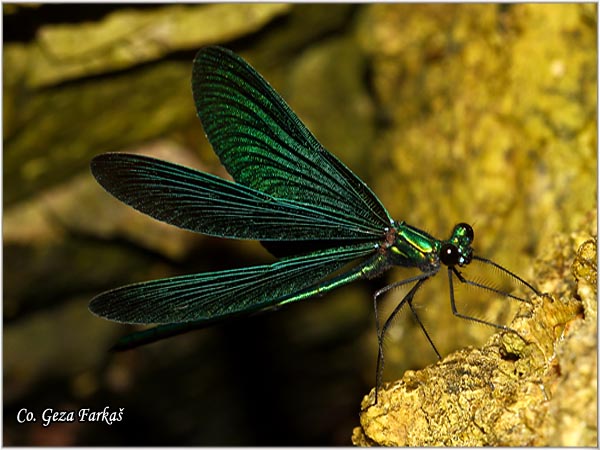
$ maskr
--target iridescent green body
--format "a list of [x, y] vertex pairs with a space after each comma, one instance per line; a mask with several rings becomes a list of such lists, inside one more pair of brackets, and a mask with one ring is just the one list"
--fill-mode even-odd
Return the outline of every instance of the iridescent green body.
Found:
[[[133, 284], [101, 293], [90, 302], [90, 310], [95, 314], [116, 322], [160, 325], [125, 338], [117, 346], [128, 348], [196, 328], [201, 328], [229, 318], [319, 296], [355, 280], [375, 277], [395, 266], [420, 268], [420, 274], [377, 292], [374, 297], [380, 352], [378, 367], [383, 365], [381, 341], [394, 314], [406, 303], [413, 311], [411, 302], [420, 286], [446, 265], [451, 287], [453, 276], [460, 281], [510, 297], [514, 296], [464, 278], [458, 269], [475, 260], [494, 265], [533, 289], [529, 284], [492, 262], [472, 255], [473, 230], [465, 223], [457, 224], [447, 240], [440, 240], [404, 222], [395, 222], [370, 188], [339, 160], [322, 146], [281, 98], [258, 73], [236, 54], [218, 47], [207, 47], [198, 53], [193, 65], [192, 88], [198, 114], [214, 150], [235, 182], [171, 163], [139, 155], [112, 153], [96, 156], [91, 163], [92, 173], [103, 187], [121, 201], [157, 219], [191, 231], [224, 238], [260, 240], [279, 260], [271, 264], [223, 271], [187, 275]], [[376, 302], [379, 295], [395, 285], [415, 283], [380, 331]], [[451, 288], [451, 305], [456, 316], [486, 323], [457, 313]], [[282, 242], [292, 247], [277, 247]]]

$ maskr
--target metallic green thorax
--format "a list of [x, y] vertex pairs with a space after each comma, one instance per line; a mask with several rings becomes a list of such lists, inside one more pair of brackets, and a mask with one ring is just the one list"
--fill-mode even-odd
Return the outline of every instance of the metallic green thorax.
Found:
[[390, 262], [395, 265], [406, 267], [418, 267], [424, 272], [438, 272], [441, 263], [450, 266], [458, 265], [463, 266], [470, 263], [472, 256], [473, 229], [467, 224], [460, 223], [455, 226], [450, 238], [444, 241], [435, 238], [427, 233], [404, 222], [393, 223], [393, 228], [387, 231], [385, 244], [381, 248], [390, 250]]

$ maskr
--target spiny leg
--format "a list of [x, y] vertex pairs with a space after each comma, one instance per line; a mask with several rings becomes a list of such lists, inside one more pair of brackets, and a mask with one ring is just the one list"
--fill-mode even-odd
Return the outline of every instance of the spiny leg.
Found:
[[477, 260], [484, 263], [491, 265], [503, 272], [507, 274], [517, 280], [521, 283], [526, 286], [533, 291], [536, 295], [540, 296], [543, 294], [539, 291], [529, 283], [514, 273], [503, 267], [493, 261], [486, 258], [481, 257], [477, 256], [473, 256], [473, 260]]
[[380, 340], [381, 335], [380, 331], [379, 316], [377, 304], [379, 297], [390, 290], [413, 282], [425, 279], [430, 277], [435, 273], [425, 273], [412, 277], [387, 285], [382, 288], [378, 290], [373, 294], [374, 308], [375, 317], [376, 325], [376, 329], [378, 341]]
[[503, 296], [511, 298], [515, 300], [531, 304], [530, 300], [519, 297], [512, 294], [493, 287], [489, 286], [470, 280], [466, 278], [453, 266], [451, 269], [457, 277], [459, 281], [465, 284], [480, 288]]
[[451, 308], [453, 315], [460, 318], [492, 327], [498, 329], [516, 334], [521, 339], [525, 342], [527, 342], [517, 331], [505, 325], [499, 324], [481, 319], [458, 312], [455, 301], [453, 279], [452, 274], [454, 273], [460, 282], [479, 287], [502, 295], [506, 297], [510, 297], [523, 302], [531, 304], [531, 301], [514, 296], [510, 294], [488, 286], [473, 282], [463, 277], [455, 267], [448, 267], [448, 272]]
[[408, 303], [409, 306], [412, 312], [415, 319], [419, 325], [424, 334], [431, 346], [435, 352], [439, 360], [443, 359], [442, 358], [441, 355], [432, 340], [424, 325], [421, 321], [416, 311], [413, 306], [412, 302], [412, 298]]
[[[391, 324], [394, 318], [406, 302], [411, 302], [416, 292], [425, 281], [433, 275], [430, 273], [426, 273], [407, 279], [391, 284], [375, 292], [373, 296], [374, 302], [376, 325], [378, 344], [378, 352], [376, 374], [376, 382], [375, 399], [374, 406], [378, 401], [378, 391], [382, 383], [382, 377], [384, 364], [383, 351], [383, 339], [387, 330]], [[418, 281], [403, 298], [398, 304], [388, 318], [380, 330], [379, 317], [377, 305], [377, 300], [382, 294], [394, 288], [410, 283], [416, 281]]]

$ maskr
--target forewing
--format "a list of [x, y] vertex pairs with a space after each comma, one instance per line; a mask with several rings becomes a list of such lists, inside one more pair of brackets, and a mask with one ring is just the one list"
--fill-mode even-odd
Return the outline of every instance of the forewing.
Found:
[[325, 211], [329, 214], [350, 223], [358, 239], [375, 235], [379, 236], [384, 228], [390, 225], [391, 219], [382, 204], [367, 186], [341, 162], [321, 145], [276, 92], [258, 73], [241, 58], [228, 50], [218, 47], [206, 47], [199, 52], [194, 60], [192, 86], [197, 111], [209, 140], [224, 166], [237, 182], [273, 196]]
[[264, 240], [313, 240], [318, 239], [343, 240], [364, 238], [354, 223], [341, 216], [319, 208], [279, 199], [255, 189], [186, 167], [141, 155], [117, 153], [107, 153], [95, 157], [91, 163], [92, 173], [102, 186], [119, 200], [152, 217], [188, 230], [219, 237]]

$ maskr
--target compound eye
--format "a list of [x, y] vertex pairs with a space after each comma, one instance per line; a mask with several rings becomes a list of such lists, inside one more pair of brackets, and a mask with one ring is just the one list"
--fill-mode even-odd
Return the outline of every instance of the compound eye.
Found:
[[460, 256], [458, 249], [454, 245], [446, 243], [442, 245], [440, 255], [440, 259], [443, 264], [447, 266], [453, 266], [458, 264]]
[[474, 232], [472, 228], [469, 224], [465, 223], [460, 223], [456, 225], [454, 235], [459, 234], [467, 238], [469, 242], [472, 242], [474, 238]]

